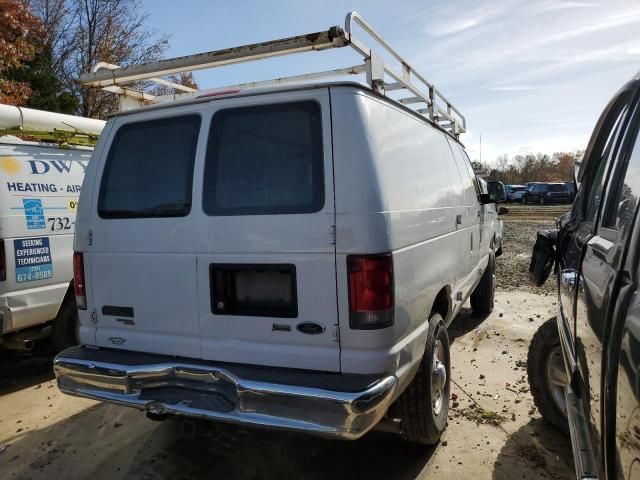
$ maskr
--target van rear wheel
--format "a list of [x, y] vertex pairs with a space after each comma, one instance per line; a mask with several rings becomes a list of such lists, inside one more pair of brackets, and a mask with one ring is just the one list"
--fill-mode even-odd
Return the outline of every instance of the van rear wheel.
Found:
[[495, 255], [493, 251], [490, 251], [487, 267], [480, 281], [472, 293], [470, 299], [471, 306], [474, 313], [485, 314], [491, 313], [494, 307], [495, 287], [496, 282], [495, 277]]
[[429, 320], [429, 326], [425, 351], [418, 370], [413, 380], [392, 406], [390, 414], [401, 420], [401, 437], [408, 442], [426, 445], [437, 444], [447, 424], [450, 392], [450, 356], [448, 335], [442, 317], [437, 313], [432, 313]]

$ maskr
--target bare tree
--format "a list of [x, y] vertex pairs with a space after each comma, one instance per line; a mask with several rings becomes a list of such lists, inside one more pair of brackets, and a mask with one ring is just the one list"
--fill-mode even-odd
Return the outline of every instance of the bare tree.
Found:
[[[52, 59], [52, 67], [65, 89], [71, 92], [78, 101], [78, 113], [84, 116], [103, 118], [117, 108], [117, 99], [114, 95], [97, 90], [86, 89], [77, 82], [81, 74], [90, 71], [99, 61], [125, 66], [157, 60], [161, 58], [168, 47], [168, 36], [160, 35], [145, 26], [148, 16], [142, 8], [140, 0], [25, 0], [29, 7], [43, 22], [47, 33], [46, 42], [50, 48]], [[142, 82], [138, 87], [143, 89], [149, 86]]]
[[70, 0], [28, 0], [29, 9], [40, 19], [43, 25], [44, 32], [44, 43], [52, 53], [51, 57], [51, 65], [54, 72], [59, 78], [63, 77], [64, 71], [64, 64], [68, 60], [76, 45], [74, 34], [75, 18], [75, 9]]
[[97, 63], [101, 61], [122, 66], [142, 63], [160, 59], [168, 47], [168, 36], [159, 36], [144, 26], [148, 15], [144, 13], [139, 0], [74, 0], [75, 27], [74, 32], [76, 45], [73, 53], [65, 64], [65, 77], [69, 83], [73, 82], [73, 90], [80, 101], [80, 113], [85, 116], [102, 118], [116, 109], [117, 100], [113, 95], [102, 91], [83, 88], [76, 82], [80, 74], [89, 71]]

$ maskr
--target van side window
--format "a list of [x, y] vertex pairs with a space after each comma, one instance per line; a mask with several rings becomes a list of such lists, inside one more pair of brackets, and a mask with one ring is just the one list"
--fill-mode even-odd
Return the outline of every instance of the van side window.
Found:
[[471, 162], [465, 150], [459, 145], [453, 144], [453, 149], [457, 148], [459, 152], [461, 152], [463, 162], [467, 170], [474, 187], [477, 196], [481, 195], [481, 191], [478, 182], [477, 182], [475, 173], [471, 164]]
[[115, 136], [105, 164], [98, 200], [98, 214], [103, 218], [179, 217], [189, 215], [191, 204], [194, 160], [201, 119], [197, 114], [128, 124], [121, 126]]
[[325, 200], [323, 171], [324, 167], [322, 142], [321, 111], [318, 103], [311, 101], [221, 110], [213, 116], [207, 150], [204, 177], [203, 208], [206, 214], [213, 215], [251, 215], [296, 214], [317, 212], [323, 208]]

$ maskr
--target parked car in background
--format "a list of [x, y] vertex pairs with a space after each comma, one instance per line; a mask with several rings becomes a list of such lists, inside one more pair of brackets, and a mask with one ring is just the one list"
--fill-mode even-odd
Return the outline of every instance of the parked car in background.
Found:
[[[37, 339], [47, 336], [50, 331], [55, 347], [59, 350], [77, 343], [77, 316], [72, 284], [72, 259], [76, 212], [83, 178], [93, 150], [92, 145], [104, 126], [104, 121], [76, 117], [0, 104], [0, 346], [10, 349], [30, 350]], [[25, 141], [12, 134], [26, 135], [35, 140], [57, 140], [64, 143], [64, 148], [52, 141]], [[81, 133], [71, 130], [76, 127]]]
[[574, 200], [576, 193], [576, 186], [575, 181], [565, 181], [567, 182], [563, 182], [567, 188], [569, 192], [569, 201], [571, 204]]
[[576, 177], [579, 186], [572, 210], [559, 219], [557, 230], [539, 233], [530, 267], [537, 285], [542, 284], [554, 267], [558, 289], [558, 317], [543, 324], [533, 338], [528, 355], [528, 377], [535, 403], [544, 419], [571, 435], [577, 479], [640, 479], [640, 222], [638, 209], [640, 194], [640, 73], [617, 93], [604, 110], [592, 135]]
[[[223, 89], [210, 96], [196, 92], [193, 98], [129, 110], [111, 117], [91, 162], [81, 195], [74, 253], [76, 297], [79, 310], [81, 346], [65, 350], [54, 359], [57, 382], [62, 392], [146, 410], [155, 420], [171, 415], [297, 431], [344, 439], [357, 439], [381, 422], [410, 442], [436, 444], [447, 423], [451, 375], [447, 327], [468, 298], [475, 312], [488, 313], [494, 308], [495, 244], [483, 205], [504, 200], [504, 194], [482, 193], [458, 133], [464, 118], [449, 124], [439, 123], [374, 90], [380, 84], [334, 83]], [[343, 47], [356, 43], [352, 34], [346, 43], [343, 30], [334, 26], [328, 31], [286, 39], [294, 53], [312, 41]], [[235, 48], [236, 59], [255, 60], [257, 47], [266, 51], [283, 40]], [[161, 64], [142, 65], [151, 78]], [[196, 56], [181, 58], [179, 62], [202, 61]], [[98, 78], [97, 72], [85, 76], [89, 82]], [[228, 50], [207, 55], [214, 59]], [[358, 15], [347, 16], [347, 26]], [[368, 80], [377, 72], [367, 70]]]
[[506, 201], [515, 203], [523, 201], [523, 196], [527, 189], [525, 185], [505, 185], [506, 195]]
[[562, 183], [551, 183], [533, 182], [528, 184], [527, 190], [523, 196], [523, 203], [534, 203], [542, 205], [549, 204], [568, 203], [570, 197], [568, 187]]

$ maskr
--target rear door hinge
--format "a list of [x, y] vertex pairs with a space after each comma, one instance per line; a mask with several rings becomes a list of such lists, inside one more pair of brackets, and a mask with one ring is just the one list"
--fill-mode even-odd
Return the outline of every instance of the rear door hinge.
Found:
[[335, 245], [336, 243], [336, 229], [335, 225], [332, 225], [330, 228], [330, 233], [329, 231], [330, 239], [330, 243], [331, 245]]
[[333, 334], [333, 340], [338, 343], [340, 342], [340, 330], [339, 325], [335, 325], [334, 331]]
[[90, 314], [90, 318], [91, 320], [94, 324], [97, 323], [97, 313], [95, 309], [92, 309], [91, 313]]
[[87, 233], [87, 244], [90, 246], [92, 246], [93, 242], [93, 232], [90, 228]]

